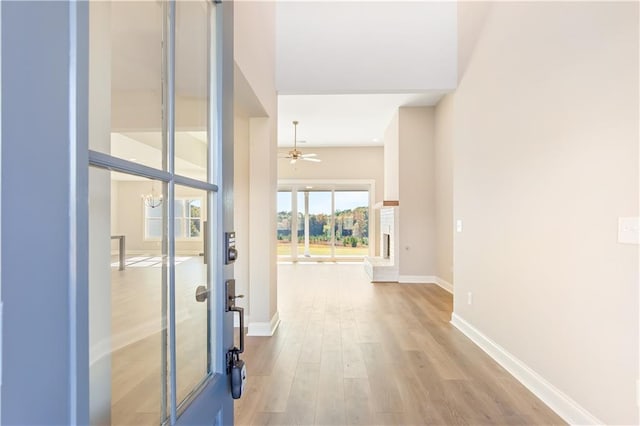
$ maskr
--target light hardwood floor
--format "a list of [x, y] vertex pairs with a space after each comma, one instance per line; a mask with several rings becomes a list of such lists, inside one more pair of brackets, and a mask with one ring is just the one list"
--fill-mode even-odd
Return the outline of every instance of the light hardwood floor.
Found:
[[521, 425], [565, 424], [561, 419], [449, 323], [452, 307], [452, 296], [435, 285], [370, 284], [361, 264], [344, 265], [282, 264], [279, 268], [278, 306], [282, 322], [274, 337], [247, 337], [245, 357], [249, 378], [243, 397], [235, 403], [237, 425], [424, 425], [498, 424]]

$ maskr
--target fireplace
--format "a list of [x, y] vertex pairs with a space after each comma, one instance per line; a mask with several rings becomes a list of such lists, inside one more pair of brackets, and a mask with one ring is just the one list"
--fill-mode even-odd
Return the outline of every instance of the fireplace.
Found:
[[382, 236], [382, 253], [381, 253], [384, 259], [388, 259], [390, 258], [391, 250], [391, 240], [390, 242], [391, 235], [388, 233], [383, 233]]

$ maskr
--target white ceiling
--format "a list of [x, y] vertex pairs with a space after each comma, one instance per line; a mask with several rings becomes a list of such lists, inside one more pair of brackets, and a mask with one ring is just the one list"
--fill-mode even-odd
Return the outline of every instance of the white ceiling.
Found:
[[294, 1], [278, 3], [276, 11], [276, 87], [278, 91], [278, 146], [291, 146], [293, 141], [293, 120], [299, 120], [298, 139], [307, 142], [301, 146], [362, 146], [381, 145], [384, 132], [397, 108], [403, 106], [427, 106], [436, 104], [443, 94], [456, 88], [457, 80], [457, 2], [335, 1]]
[[282, 95], [278, 97], [278, 146], [288, 147], [293, 145], [293, 120], [299, 120], [297, 142], [304, 141], [301, 147], [342, 146], [375, 146], [382, 145], [384, 132], [394, 114], [399, 106], [428, 106], [435, 105], [445, 92], [435, 92], [420, 94], [370, 94], [348, 95]]
[[[278, 137], [280, 146], [290, 146], [293, 141], [293, 120], [300, 120], [298, 140], [307, 140], [306, 146], [354, 146], [381, 145], [385, 129], [397, 107], [434, 105], [443, 93], [454, 88], [456, 81], [457, 12], [455, 2], [333, 1], [294, 1], [277, 3], [276, 80], [279, 97]], [[160, 70], [161, 10], [157, 3], [114, 2], [112, 6], [111, 23], [113, 55], [112, 60], [112, 87], [114, 91], [159, 90]], [[193, 40], [203, 40], [203, 22], [195, 18], [202, 14], [198, 4], [187, 2], [179, 8], [177, 51], [178, 58], [176, 87], [181, 95], [191, 96], [204, 92], [205, 81], [194, 70], [203, 70], [203, 46]], [[134, 150], [136, 144], [130, 142], [121, 146], [124, 151]], [[134, 152], [122, 152], [124, 158], [140, 156]], [[148, 145], [143, 142], [139, 149], [149, 149]]]

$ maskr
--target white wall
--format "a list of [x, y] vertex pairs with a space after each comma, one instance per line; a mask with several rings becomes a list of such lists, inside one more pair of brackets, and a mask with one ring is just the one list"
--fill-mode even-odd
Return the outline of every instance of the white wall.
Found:
[[400, 206], [398, 210], [399, 218], [399, 273], [401, 281], [406, 277], [418, 277], [435, 276], [436, 267], [435, 234], [435, 186], [434, 157], [434, 124], [433, 117], [434, 107], [401, 107], [399, 111], [399, 194]]
[[242, 97], [248, 94], [257, 99], [260, 108], [250, 108], [246, 110], [260, 111], [257, 116], [252, 113], [248, 116], [249, 132], [249, 166], [247, 179], [249, 183], [248, 249], [249, 269], [248, 295], [249, 299], [249, 335], [270, 335], [278, 321], [277, 302], [276, 242], [273, 237], [276, 231], [277, 147], [277, 99], [275, 85], [275, 2], [247, 1], [234, 2], [234, 56], [239, 73], [246, 84]]
[[[493, 3], [455, 96], [454, 216], [463, 220], [464, 232], [455, 234], [455, 313], [525, 364], [605, 424], [637, 424], [636, 381], [638, 377], [638, 246], [617, 243], [618, 216], [638, 216], [638, 3], [528, 3]], [[467, 305], [467, 292], [473, 292], [473, 305]]]
[[454, 112], [453, 95], [446, 95], [438, 104], [435, 109], [434, 116], [435, 125], [434, 130], [434, 142], [435, 200], [435, 219], [436, 275], [448, 283], [453, 285], [453, 234], [454, 230], [453, 217], [453, 172]]
[[[110, 172], [90, 167], [89, 174], [89, 305], [88, 309], [89, 313], [90, 403], [90, 420], [92, 425], [111, 425], [111, 295], [110, 240], [113, 209], [114, 204], [111, 195]], [[111, 111], [103, 105], [109, 105], [111, 100], [111, 5], [107, 2], [93, 2], [90, 7], [89, 108], [89, 146], [93, 149], [104, 152], [110, 152]]]
[[234, 58], [238, 67], [242, 72], [257, 97], [270, 116], [274, 111], [277, 105], [275, 86], [275, 2], [269, 2], [246, 0], [234, 1]]
[[250, 296], [249, 291], [249, 270], [250, 264], [249, 251], [249, 193], [250, 189], [249, 184], [249, 118], [235, 113], [234, 134], [234, 223], [236, 234], [236, 245], [239, 255], [234, 265], [234, 272], [236, 283], [236, 294], [245, 294], [245, 298], [237, 299], [236, 304], [246, 309], [246, 315], [249, 315], [248, 309]]
[[[382, 146], [364, 147], [334, 147], [330, 148], [310, 147], [302, 147], [303, 151], [317, 153], [322, 162], [318, 163], [313, 162], [299, 161], [294, 165], [290, 164], [288, 159], [278, 159], [278, 179], [298, 179], [302, 180], [313, 179], [323, 180], [364, 179], [370, 179], [375, 181], [375, 192], [372, 196], [374, 202], [382, 201], [384, 188], [384, 150]], [[286, 155], [289, 149], [285, 148], [279, 148], [279, 155]]]
[[399, 189], [400, 185], [399, 178], [399, 118], [397, 112], [392, 118], [384, 134], [384, 200], [395, 201], [399, 201]]

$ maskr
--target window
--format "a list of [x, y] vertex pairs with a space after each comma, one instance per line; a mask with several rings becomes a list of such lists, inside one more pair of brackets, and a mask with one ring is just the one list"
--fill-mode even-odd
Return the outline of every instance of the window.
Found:
[[[176, 239], [187, 240], [202, 240], [202, 198], [175, 199], [175, 231]], [[157, 240], [161, 239], [162, 233], [162, 206], [154, 207], [145, 206], [145, 239], [150, 240]]]
[[281, 188], [278, 193], [277, 254], [282, 258], [287, 257], [293, 260], [300, 258], [349, 259], [359, 259], [374, 252], [369, 245], [370, 188], [364, 185], [328, 184], [311, 186], [304, 183], [293, 183]]

